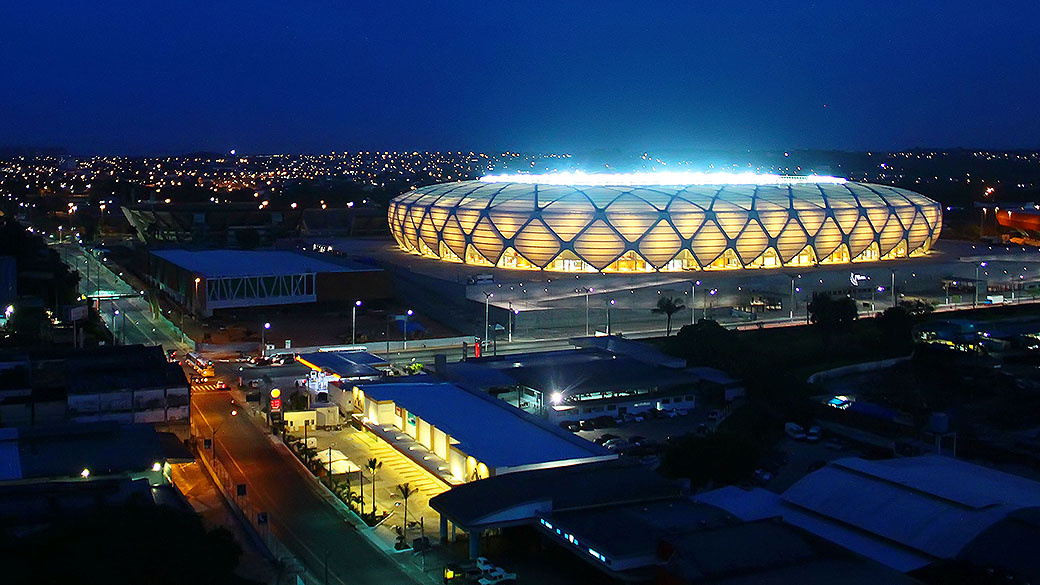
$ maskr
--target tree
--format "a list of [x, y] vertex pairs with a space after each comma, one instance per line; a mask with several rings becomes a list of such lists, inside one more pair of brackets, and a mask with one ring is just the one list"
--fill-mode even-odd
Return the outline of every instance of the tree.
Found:
[[693, 325], [685, 325], [679, 329], [676, 336], [669, 341], [670, 353], [686, 359], [689, 365], [704, 365], [729, 370], [739, 367], [745, 360], [747, 353], [737, 336], [737, 332], [725, 328], [716, 321], [708, 319], [702, 319]]
[[372, 515], [374, 520], [376, 512], [376, 499], [375, 495], [376, 479], [376, 473], [382, 468], [382, 462], [377, 460], [377, 458], [370, 458], [367, 462], [366, 467], [372, 475]]
[[820, 326], [824, 331], [831, 331], [843, 326], [849, 326], [858, 316], [855, 302], [851, 297], [845, 296], [836, 299], [826, 294], [814, 295], [808, 307], [811, 322]]
[[663, 297], [658, 300], [656, 307], [652, 309], [652, 312], [658, 314], [665, 314], [667, 322], [666, 336], [670, 336], [672, 316], [685, 308], [682, 300], [672, 297]]
[[420, 490], [417, 488], [412, 488], [408, 482], [397, 485], [397, 489], [404, 502], [404, 511], [403, 534], [407, 537], [408, 517], [408, 499]]

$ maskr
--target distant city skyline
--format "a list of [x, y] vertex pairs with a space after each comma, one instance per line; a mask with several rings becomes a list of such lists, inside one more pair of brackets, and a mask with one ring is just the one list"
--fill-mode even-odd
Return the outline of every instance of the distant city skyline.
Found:
[[0, 64], [8, 81], [0, 91], [0, 146], [56, 146], [81, 155], [160, 155], [196, 152], [293, 153], [370, 150], [571, 152], [592, 150], [775, 149], [902, 150], [913, 148], [1027, 149], [1040, 147], [1040, 66], [1040, 39], [1035, 33], [1040, 4], [1012, 1], [991, 6], [958, 0], [937, 7], [888, 1], [850, 4], [632, 5], [608, 2], [580, 8], [534, 1], [520, 5], [404, 4], [361, 6], [334, 4], [292, 7], [264, 0], [243, 7], [190, 2], [173, 9], [114, 0], [102, 6], [29, 3], [6, 7]]

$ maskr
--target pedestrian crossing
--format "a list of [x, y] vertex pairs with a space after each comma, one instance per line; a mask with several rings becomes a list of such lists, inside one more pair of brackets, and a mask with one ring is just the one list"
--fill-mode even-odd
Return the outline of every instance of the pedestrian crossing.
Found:
[[209, 383], [195, 384], [192, 385], [192, 391], [195, 393], [209, 393], [226, 392], [227, 388], [219, 389], [216, 382], [207, 382]]

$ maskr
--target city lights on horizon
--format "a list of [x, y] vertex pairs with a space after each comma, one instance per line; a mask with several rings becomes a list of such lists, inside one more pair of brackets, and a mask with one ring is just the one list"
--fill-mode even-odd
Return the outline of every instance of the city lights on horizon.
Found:
[[678, 185], [761, 185], [812, 184], [845, 184], [847, 179], [829, 176], [817, 175], [798, 176], [770, 174], [720, 172], [714, 173], [692, 172], [645, 172], [623, 173], [586, 173], [577, 171], [546, 174], [496, 174], [483, 176], [479, 180], [486, 183], [512, 183], [558, 185], [603, 186]]

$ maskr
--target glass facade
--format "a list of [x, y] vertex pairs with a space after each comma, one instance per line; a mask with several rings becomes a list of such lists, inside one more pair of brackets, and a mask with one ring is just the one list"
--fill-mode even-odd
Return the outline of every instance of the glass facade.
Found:
[[504, 268], [574, 272], [631, 272], [771, 268], [898, 259], [928, 252], [941, 231], [942, 215], [940, 204], [917, 193], [893, 187], [859, 183], [797, 183], [768, 185], [604, 186], [589, 187], [522, 183], [468, 181], [427, 186], [392, 199], [387, 213], [391, 231], [400, 247], [410, 252], [447, 261]]

